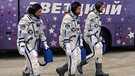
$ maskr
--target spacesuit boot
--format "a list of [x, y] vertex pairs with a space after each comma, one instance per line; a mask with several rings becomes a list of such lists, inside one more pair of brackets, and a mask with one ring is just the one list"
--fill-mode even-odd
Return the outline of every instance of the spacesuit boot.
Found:
[[68, 76], [75, 76], [75, 74], [68, 74]]
[[104, 73], [102, 70], [102, 63], [97, 63], [95, 64], [96, 66], [96, 76], [109, 76], [109, 74], [108, 73]]
[[88, 62], [85, 61], [87, 60], [83, 60], [80, 62], [81, 63], [77, 65], [78, 72], [81, 74], [83, 74], [83, 70], [82, 69], [84, 64], [85, 66]]
[[35, 76], [41, 76], [39, 75], [41, 74], [37, 75]]
[[30, 76], [30, 73], [26, 73], [22, 72], [23, 76]]
[[64, 76], [65, 72], [68, 71], [68, 63], [67, 63], [61, 67], [56, 69], [56, 71], [59, 75], [60, 76]]

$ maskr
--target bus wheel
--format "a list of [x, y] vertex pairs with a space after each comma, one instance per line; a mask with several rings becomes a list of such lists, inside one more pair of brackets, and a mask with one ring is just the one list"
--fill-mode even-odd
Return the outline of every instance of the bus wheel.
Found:
[[105, 44], [103, 41], [103, 43], [104, 48], [103, 46], [104, 50], [103, 52], [105, 53], [110, 49], [111, 45], [111, 36], [109, 31], [105, 28], [101, 28], [103, 39], [105, 40]]

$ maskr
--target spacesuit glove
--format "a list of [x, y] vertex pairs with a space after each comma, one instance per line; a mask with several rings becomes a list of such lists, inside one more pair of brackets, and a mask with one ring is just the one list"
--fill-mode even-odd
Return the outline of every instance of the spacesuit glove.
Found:
[[38, 55], [36, 51], [37, 50], [32, 50], [31, 52], [34, 57], [37, 57]]
[[44, 42], [45, 49], [47, 50], [49, 47], [47, 44], [47, 42]]
[[71, 50], [70, 43], [66, 43], [66, 54], [70, 56], [71, 56], [72, 52]]
[[101, 35], [99, 38], [99, 39], [101, 42], [105, 42], [105, 41]]
[[24, 55], [25, 51], [25, 43], [20, 43], [20, 52], [19, 50], [20, 55]]
[[94, 46], [97, 41], [97, 39], [93, 34], [91, 37], [92, 42], [91, 43], [92, 46]]
[[84, 40], [80, 39], [80, 47], [83, 46], [83, 41]]

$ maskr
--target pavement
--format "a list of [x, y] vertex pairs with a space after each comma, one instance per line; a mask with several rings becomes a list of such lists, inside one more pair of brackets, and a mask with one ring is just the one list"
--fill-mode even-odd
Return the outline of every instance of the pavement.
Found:
[[[103, 56], [103, 69], [104, 71], [109, 73], [110, 75], [111, 76], [135, 76], [135, 50], [131, 48], [126, 49], [124, 48], [114, 48], [116, 49], [112, 49], [104, 55]], [[25, 62], [25, 58], [22, 56], [17, 52], [0, 52], [0, 76], [22, 76], [22, 70], [24, 66]], [[62, 51], [59, 52], [55, 50], [54, 52], [53, 50], [53, 62], [49, 63], [45, 66], [40, 66], [40, 70], [41, 76], [58, 76], [58, 75], [55, 70], [59, 67], [66, 63], [67, 61], [67, 59], [64, 52]], [[95, 76], [95, 72], [94, 59], [91, 59], [89, 63], [83, 67], [84, 74], [82, 75], [78, 73], [78, 71], [76, 72], [76, 76]], [[42, 54], [39, 54], [39, 58], [40, 62], [43, 62], [43, 58]], [[66, 72], [65, 76], [68, 76]]]

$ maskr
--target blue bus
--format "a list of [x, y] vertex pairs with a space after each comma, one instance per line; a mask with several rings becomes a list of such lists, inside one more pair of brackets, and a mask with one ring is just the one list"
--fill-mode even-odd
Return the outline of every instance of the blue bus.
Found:
[[[17, 49], [16, 43], [17, 37], [17, 28], [18, 22], [22, 16], [26, 13], [26, 10], [27, 6], [36, 2], [37, 2], [43, 7], [41, 19], [42, 17], [44, 24], [43, 28], [45, 33], [45, 35], [47, 38], [48, 45], [53, 48], [58, 47], [60, 47], [58, 41], [59, 31], [62, 19], [64, 15], [65, 8], [69, 6], [73, 1], [79, 1], [82, 5], [82, 11], [80, 15], [81, 17], [81, 23], [82, 31], [83, 31], [85, 24], [85, 20], [90, 10], [92, 5], [98, 1], [96, 0], [53, 0], [0, 0], [0, 50], [13, 50]], [[135, 7], [134, 9], [135, 1], [133, 0], [99, 0], [105, 3], [105, 9], [103, 12], [101, 18], [102, 16], [103, 21], [102, 30], [103, 36], [105, 40], [107, 48], [111, 47], [122, 46], [135, 46], [135, 40], [134, 36], [135, 30]]]

